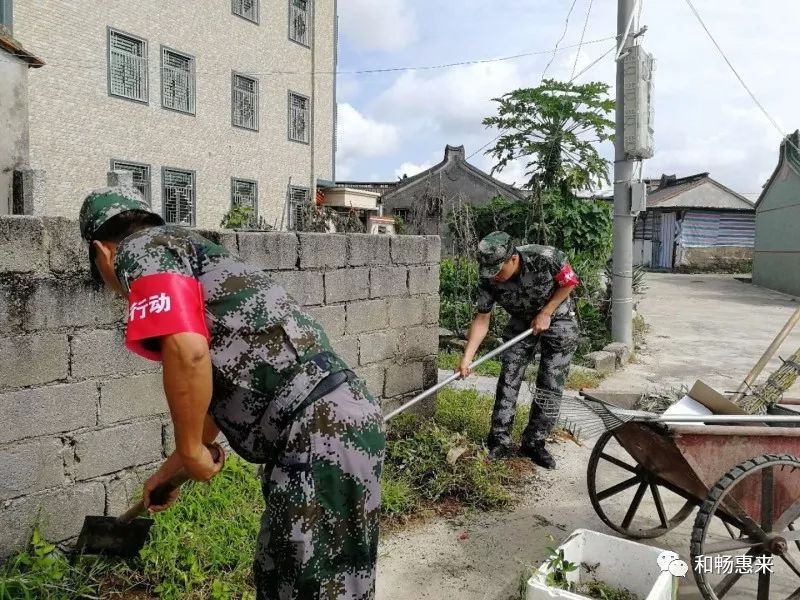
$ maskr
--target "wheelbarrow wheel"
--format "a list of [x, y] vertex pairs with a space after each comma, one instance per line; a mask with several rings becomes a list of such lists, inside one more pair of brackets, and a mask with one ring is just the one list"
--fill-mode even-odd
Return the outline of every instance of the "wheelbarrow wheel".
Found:
[[618, 533], [632, 539], [650, 539], [660, 537], [676, 527], [690, 516], [696, 506], [696, 502], [688, 498], [685, 493], [665, 481], [636, 462], [617, 442], [612, 432], [606, 432], [598, 438], [590, 457], [587, 472], [587, 486], [591, 503], [596, 513], [605, 524]]
[[[797, 485], [800, 477], [800, 459], [790, 455], [763, 455], [744, 462], [730, 470], [712, 489], [698, 512], [692, 533], [690, 551], [693, 575], [700, 591], [706, 600], [719, 600], [732, 591], [736, 596], [766, 600], [778, 598], [800, 598], [800, 532], [795, 530], [795, 523], [800, 517], [800, 499], [788, 496]], [[776, 514], [776, 503], [778, 510], [787, 506], [781, 514]], [[725, 526], [724, 530], [719, 527], [720, 520]]]

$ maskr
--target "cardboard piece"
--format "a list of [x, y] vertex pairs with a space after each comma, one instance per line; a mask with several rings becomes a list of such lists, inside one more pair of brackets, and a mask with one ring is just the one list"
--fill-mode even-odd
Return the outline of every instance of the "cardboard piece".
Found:
[[749, 414], [724, 396], [703, 382], [698, 380], [691, 389], [688, 396], [710, 410], [711, 414], [722, 415], [744, 415]]

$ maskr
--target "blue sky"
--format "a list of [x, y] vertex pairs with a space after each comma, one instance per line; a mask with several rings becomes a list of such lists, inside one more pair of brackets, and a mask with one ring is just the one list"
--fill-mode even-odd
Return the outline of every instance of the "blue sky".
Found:
[[[464, 145], [469, 155], [496, 135], [482, 127], [481, 119], [494, 111], [491, 98], [519, 87], [536, 86], [550, 60], [547, 76], [568, 79], [576, 66], [580, 71], [613, 45], [611, 40], [556, 52], [507, 61], [433, 70], [339, 76], [339, 150], [337, 158], [337, 179], [392, 180], [404, 173], [411, 174], [441, 160], [445, 144]], [[753, 199], [774, 167], [781, 135], [765, 118], [729, 70], [683, 0], [644, 0], [641, 23], [648, 26], [643, 45], [656, 57], [655, 94], [656, 156], [644, 164], [644, 176], [657, 176], [664, 172], [685, 175], [708, 170], [714, 178]], [[339, 0], [340, 26], [340, 67], [341, 72], [400, 66], [432, 65], [552, 50], [563, 31], [572, 0]], [[800, 48], [796, 41], [796, 25], [800, 20], [800, 3], [777, 0], [694, 0], [695, 5], [735, 67], [786, 133], [800, 127], [800, 85], [797, 78]], [[616, 0], [593, 0], [584, 40], [593, 41], [616, 34]], [[579, 42], [591, 0], [576, 0], [561, 47], [575, 46]], [[609, 55], [578, 80], [614, 83], [614, 62]], [[518, 164], [498, 176], [510, 182], [523, 183], [524, 173]], [[481, 152], [470, 161], [488, 171], [493, 163]], [[602, 147], [603, 154], [611, 157], [611, 147]]]

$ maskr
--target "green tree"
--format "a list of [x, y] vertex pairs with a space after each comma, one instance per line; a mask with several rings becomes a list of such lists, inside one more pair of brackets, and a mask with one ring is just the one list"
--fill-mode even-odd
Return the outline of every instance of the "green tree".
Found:
[[607, 184], [609, 162], [598, 154], [595, 143], [613, 139], [614, 123], [607, 116], [614, 110], [615, 102], [608, 97], [609, 86], [601, 82], [593, 82], [581, 85], [546, 79], [538, 87], [518, 89], [493, 100], [498, 103], [498, 114], [484, 119], [484, 126], [498, 128], [502, 133], [494, 147], [486, 152], [498, 161], [492, 172], [501, 171], [512, 161], [519, 159], [525, 161], [527, 181], [525, 187], [533, 190], [535, 195], [545, 191], [560, 191], [564, 196], [570, 192]]

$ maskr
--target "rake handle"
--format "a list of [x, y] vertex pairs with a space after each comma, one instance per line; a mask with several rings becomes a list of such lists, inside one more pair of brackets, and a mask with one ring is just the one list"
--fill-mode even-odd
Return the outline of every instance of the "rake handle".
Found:
[[[459, 372], [454, 374], [421, 393], [410, 400], [384, 417], [384, 423], [388, 421], [417, 403], [435, 393], [439, 390], [462, 377]], [[503, 352], [534, 333], [533, 329], [529, 329], [510, 340], [471, 363], [469, 367], [473, 369], [486, 361]]]
[[[191, 479], [184, 469], [180, 469], [166, 482], [161, 484], [152, 490], [150, 494], [151, 504], [158, 506], [165, 504], [168, 500], [171, 493], [186, 483]], [[126, 512], [119, 516], [117, 520], [122, 523], [129, 523], [145, 513], [147, 510], [142, 499], [128, 509]], [[216, 443], [207, 446], [215, 463], [219, 461], [221, 453]]]

